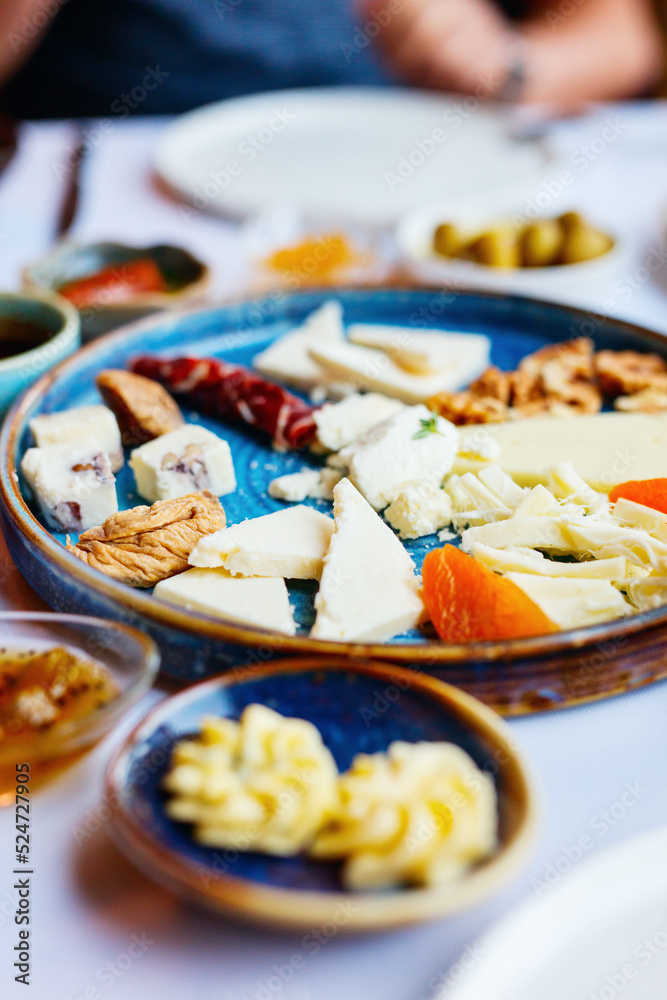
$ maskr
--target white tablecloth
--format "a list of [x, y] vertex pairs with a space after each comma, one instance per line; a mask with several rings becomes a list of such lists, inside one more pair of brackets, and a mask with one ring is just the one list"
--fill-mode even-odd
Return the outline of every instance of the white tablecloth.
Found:
[[[384, 1000], [427, 1000], [458, 955], [522, 896], [547, 892], [578, 859], [630, 835], [667, 822], [665, 786], [667, 685], [663, 684], [588, 707], [512, 722], [537, 774], [543, 793], [544, 819], [539, 847], [529, 871], [499, 898], [461, 918], [378, 936], [325, 939], [317, 952], [301, 936], [270, 934], [189, 910], [137, 873], [110, 845], [98, 814], [103, 768], [113, 746], [159, 693], [153, 691], [118, 731], [78, 765], [34, 797], [32, 821], [34, 866], [33, 915], [33, 985], [29, 995], [36, 1000], [143, 1000], [148, 996], [169, 1000]], [[591, 293], [591, 308], [611, 301], [616, 314], [667, 332], [667, 267], [653, 273], [643, 267], [650, 254], [667, 260], [664, 232], [667, 219], [667, 114], [664, 107], [613, 108], [551, 129], [564, 157], [570, 161], [580, 201], [603, 218], [611, 219], [634, 240], [635, 261], [604, 288]], [[185, 224], [181, 208], [158, 193], [149, 175], [151, 150], [162, 121], [118, 122], [93, 149], [85, 168], [82, 200], [73, 235], [78, 239], [113, 238], [139, 243], [170, 239], [187, 246], [213, 264], [215, 290], [221, 294], [236, 291], [243, 276], [236, 231], [232, 225], [200, 215]], [[0, 182], [0, 283], [11, 289], [20, 270], [49, 246], [62, 192], [61, 170], [75, 137], [69, 125], [28, 125], [22, 133], [20, 154]], [[0, 813], [0, 996], [26, 996], [25, 987], [13, 983], [14, 908], [12, 811]], [[11, 569], [0, 589], [0, 609], [39, 608], [42, 603]], [[596, 141], [608, 117], [620, 124], [616, 140], [601, 147]], [[0, 564], [6, 567], [10, 558], [1, 546]], [[297, 956], [303, 959], [295, 973], [289, 963]]]

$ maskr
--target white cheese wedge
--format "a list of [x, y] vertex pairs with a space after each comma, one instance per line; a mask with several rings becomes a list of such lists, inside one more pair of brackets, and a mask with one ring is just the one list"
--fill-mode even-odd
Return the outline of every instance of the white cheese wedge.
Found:
[[608, 498], [606, 494], [592, 489], [577, 472], [571, 461], [559, 463], [549, 468], [547, 473], [549, 488], [556, 498], [570, 501], [580, 505], [589, 513], [594, 513], [608, 510]]
[[328, 549], [334, 527], [333, 519], [308, 506], [296, 506], [244, 521], [203, 537], [190, 554], [189, 563], [194, 566], [211, 568], [220, 567], [235, 575], [274, 577], [293, 579], [320, 579], [324, 557]]
[[404, 488], [384, 512], [384, 517], [403, 539], [414, 539], [434, 533], [451, 522], [452, 512], [451, 498], [444, 490], [429, 483], [413, 483]]
[[373, 427], [401, 410], [404, 404], [399, 401], [377, 393], [360, 394], [354, 393], [339, 402], [326, 404], [320, 409], [315, 411], [313, 416], [317, 429], [317, 441], [323, 449], [334, 452], [353, 442]]
[[490, 339], [484, 335], [369, 324], [351, 324], [348, 329], [348, 338], [354, 343], [386, 352], [402, 369], [415, 374], [431, 374], [447, 369], [457, 371], [462, 385], [474, 381], [490, 364]]
[[308, 498], [314, 499], [333, 500], [333, 488], [343, 475], [341, 470], [330, 468], [316, 469], [304, 468], [303, 470], [276, 478], [269, 484], [268, 492], [271, 497], [289, 502], [302, 502]]
[[543, 515], [553, 515], [558, 513], [560, 509], [560, 505], [552, 493], [540, 484], [525, 493], [521, 501], [513, 512], [512, 517], [517, 519], [527, 517]]
[[240, 577], [234, 576], [221, 569], [204, 569], [194, 568], [158, 583], [153, 592], [155, 598], [191, 611], [200, 612], [229, 622], [295, 635], [296, 628], [284, 578]]
[[118, 511], [115, 481], [109, 456], [105, 453], [97, 453], [90, 446], [66, 444], [27, 449], [22, 460], [21, 471], [48, 525], [55, 530], [78, 532], [100, 525], [107, 518]]
[[476, 544], [481, 543], [491, 547], [501, 549], [511, 546], [540, 549], [559, 554], [567, 554], [577, 550], [565, 523], [558, 517], [543, 515], [516, 519], [512, 518], [469, 528], [463, 532], [461, 547], [465, 552], [472, 553]]
[[105, 453], [109, 455], [113, 472], [117, 471], [123, 466], [124, 460], [119, 428], [115, 417], [110, 409], [102, 405], [92, 405], [73, 408], [55, 413], [38, 415], [30, 421], [29, 426], [38, 447], [45, 447], [53, 445], [78, 445], [85, 446], [96, 453]]
[[607, 558], [619, 555], [625, 556], [629, 562], [639, 566], [650, 567], [654, 572], [667, 575], [667, 543], [654, 538], [644, 530], [609, 524], [585, 517], [575, 518], [567, 518], [567, 532], [571, 541], [571, 552], [591, 555], [597, 558]]
[[544, 613], [559, 629], [571, 629], [595, 624], [631, 614], [634, 610], [609, 580], [592, 579], [552, 578], [526, 573], [509, 572], [506, 577], [518, 586]]
[[342, 308], [339, 302], [330, 299], [308, 317], [301, 326], [281, 336], [253, 359], [253, 366], [267, 377], [307, 390], [332, 380], [309, 354], [309, 348], [322, 344], [342, 342], [344, 338], [342, 319]]
[[334, 488], [334, 507], [335, 529], [326, 555], [320, 588], [315, 600], [316, 618], [311, 634], [314, 638], [364, 642], [383, 642], [415, 626], [423, 616], [423, 604], [413, 562], [403, 545], [348, 479], [344, 479]]
[[206, 489], [219, 496], [233, 492], [237, 488], [231, 452], [227, 442], [212, 432], [198, 425], [186, 424], [177, 429], [161, 436], [132, 451], [129, 462], [134, 474], [138, 493], [150, 502], [165, 499], [174, 499], [192, 492]]
[[376, 510], [381, 510], [392, 502], [406, 486], [414, 482], [429, 483], [437, 487], [451, 468], [455, 458], [458, 444], [458, 430], [449, 422], [432, 414], [424, 405], [403, 408], [393, 416], [372, 428], [364, 435], [338, 453], [339, 460], [348, 468], [348, 477]]
[[310, 349], [310, 356], [328, 372], [332, 378], [342, 378], [351, 382], [357, 390], [378, 392], [401, 400], [407, 404], [423, 403], [438, 392], [459, 390], [466, 381], [457, 369], [453, 368], [426, 375], [416, 375], [404, 370], [385, 353], [348, 342], [319, 344]]
[[613, 517], [623, 525], [645, 530], [652, 536], [660, 541], [667, 542], [667, 515], [649, 507], [621, 497], [615, 504], [612, 511]]
[[475, 526], [508, 518], [512, 515], [513, 511], [522, 501], [526, 493], [525, 489], [517, 486], [510, 477], [497, 466], [491, 465], [482, 469], [477, 473], [466, 473], [461, 476], [453, 475], [446, 482], [446, 489], [452, 499], [454, 512], [452, 522], [455, 528], [462, 530], [468, 526]]
[[637, 610], [642, 611], [652, 610], [667, 603], [667, 577], [658, 577], [651, 576], [642, 580], [632, 580], [624, 581], [624, 588], [627, 592], [627, 596]]
[[[500, 447], [501, 456], [495, 461], [521, 486], [549, 485], [548, 469], [558, 463], [570, 462], [588, 485], [594, 489], [607, 493], [613, 486], [630, 479], [667, 477], [667, 414], [615, 413], [606, 412], [592, 415], [567, 417], [534, 417], [486, 426]], [[478, 471], [481, 463], [460, 455], [455, 465], [454, 472]], [[466, 438], [477, 433], [476, 427], [461, 427], [461, 452], [465, 449]]]
[[627, 574], [627, 559], [621, 556], [605, 559], [594, 559], [578, 562], [555, 561], [547, 558], [537, 551], [518, 549], [514, 547], [508, 547], [504, 549], [495, 549], [481, 543], [475, 543], [472, 553], [476, 559], [488, 568], [500, 573], [505, 573], [513, 571], [536, 574], [551, 577], [567, 577], [616, 580], [623, 580]]

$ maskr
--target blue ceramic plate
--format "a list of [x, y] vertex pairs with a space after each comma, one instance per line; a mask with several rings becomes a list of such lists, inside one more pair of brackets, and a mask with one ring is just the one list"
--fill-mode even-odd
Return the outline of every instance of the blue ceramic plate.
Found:
[[[367, 663], [351, 665], [346, 659], [288, 661], [205, 682], [166, 700], [140, 723], [109, 765], [106, 782], [108, 798], [113, 804], [113, 830], [120, 848], [151, 877], [183, 897], [214, 909], [286, 928], [311, 929], [331, 920], [343, 930], [374, 929], [421, 921], [461, 911], [496, 891], [526, 861], [536, 828], [534, 793], [510, 730], [488, 708], [454, 688], [424, 675], [387, 665]], [[305, 718], [317, 726], [341, 770], [347, 769], [356, 753], [383, 751], [393, 741], [451, 741], [463, 747], [495, 780], [499, 801], [499, 846], [495, 854], [457, 882], [438, 888], [351, 894], [340, 889], [338, 865], [299, 858], [284, 859], [203, 847], [192, 841], [189, 826], [166, 818], [161, 783], [168, 768], [171, 749], [177, 740], [198, 730], [202, 715], [211, 714], [237, 719], [248, 704], [261, 702], [287, 716]]]
[[[596, 670], [582, 683], [580, 651], [584, 647], [667, 621], [667, 609], [660, 609], [615, 622], [538, 638], [458, 646], [428, 640], [416, 630], [385, 644], [353, 644], [309, 639], [315, 586], [310, 583], [290, 584], [300, 630], [296, 638], [244, 627], [174, 608], [153, 599], [149, 592], [129, 588], [84, 565], [63, 548], [64, 535], [51, 535], [25, 501], [17, 472], [22, 454], [30, 444], [28, 422], [33, 415], [101, 401], [93, 382], [101, 368], [124, 367], [137, 353], [173, 352], [220, 356], [245, 365], [271, 341], [299, 323], [333, 293], [329, 291], [288, 296], [280, 292], [268, 299], [151, 318], [96, 341], [38, 381], [15, 407], [4, 426], [0, 446], [0, 493], [5, 503], [0, 504], [8, 546], [16, 563], [36, 591], [55, 609], [121, 619], [144, 628], [160, 645], [164, 672], [189, 682], [238, 664], [258, 663], [286, 653], [350, 654], [419, 664], [471, 689], [505, 712], [522, 712], [558, 705], [626, 688], [633, 680], [634, 649], [630, 643], [616, 647], [602, 677]], [[660, 335], [617, 321], [563, 306], [510, 296], [427, 290], [339, 290], [346, 322], [390, 323], [422, 329], [450, 329], [488, 334], [492, 342], [492, 362], [502, 368], [513, 368], [524, 355], [544, 345], [580, 335], [593, 336], [600, 347], [633, 347], [667, 353], [667, 342]], [[267, 495], [267, 486], [274, 477], [316, 462], [304, 453], [277, 454], [248, 427], [227, 424], [184, 410], [187, 420], [202, 423], [230, 440], [239, 488], [223, 500], [229, 524], [284, 507]], [[118, 477], [119, 506], [126, 509], [142, 502], [135, 492], [131, 471], [126, 464]], [[419, 568], [426, 552], [440, 544], [434, 535], [405, 544]], [[643, 664], [637, 684], [667, 672], [664, 656], [649, 670]], [[328, 511], [329, 503], [311, 501]]]

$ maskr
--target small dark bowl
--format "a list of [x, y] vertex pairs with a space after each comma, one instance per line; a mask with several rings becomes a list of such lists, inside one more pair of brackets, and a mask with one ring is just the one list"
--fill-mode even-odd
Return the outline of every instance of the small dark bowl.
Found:
[[185, 249], [169, 245], [158, 245], [150, 247], [134, 247], [112, 242], [79, 245], [66, 243], [59, 244], [42, 260], [26, 269], [23, 274], [24, 286], [27, 290], [44, 289], [57, 292], [66, 284], [95, 274], [105, 267], [125, 264], [138, 259], [149, 257], [154, 261], [168, 285], [168, 292], [140, 292], [127, 304], [101, 304], [80, 310], [83, 340], [90, 340], [123, 324], [155, 312], [192, 303], [203, 296], [210, 279], [209, 268]]

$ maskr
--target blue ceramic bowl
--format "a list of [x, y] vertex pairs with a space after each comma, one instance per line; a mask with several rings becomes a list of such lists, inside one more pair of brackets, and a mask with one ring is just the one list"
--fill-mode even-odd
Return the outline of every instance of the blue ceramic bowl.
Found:
[[3, 338], [12, 335], [13, 321], [31, 324], [44, 330], [44, 341], [34, 348], [28, 342], [24, 351], [0, 360], [0, 416], [4, 414], [16, 397], [42, 374], [75, 351], [80, 345], [80, 324], [78, 312], [68, 301], [54, 294], [38, 292], [24, 294], [0, 293], [0, 347]]
[[[151, 878], [185, 899], [217, 911], [288, 929], [311, 929], [331, 921], [344, 932], [388, 928], [458, 913], [498, 891], [527, 860], [536, 832], [535, 793], [511, 731], [491, 710], [457, 689], [421, 674], [384, 664], [331, 658], [291, 660], [204, 682], [163, 702], [139, 724], [108, 766], [105, 789], [113, 812], [112, 830], [120, 849]], [[318, 727], [340, 770], [347, 769], [356, 753], [384, 751], [392, 741], [450, 741], [463, 747], [495, 780], [499, 803], [499, 845], [495, 854], [454, 883], [435, 888], [352, 893], [340, 890], [338, 865], [300, 857], [286, 859], [207, 848], [193, 842], [188, 825], [174, 822], [165, 815], [161, 783], [168, 769], [171, 750], [177, 740], [196, 731], [205, 713], [237, 719], [248, 704], [262, 703], [285, 715], [307, 719]]]

